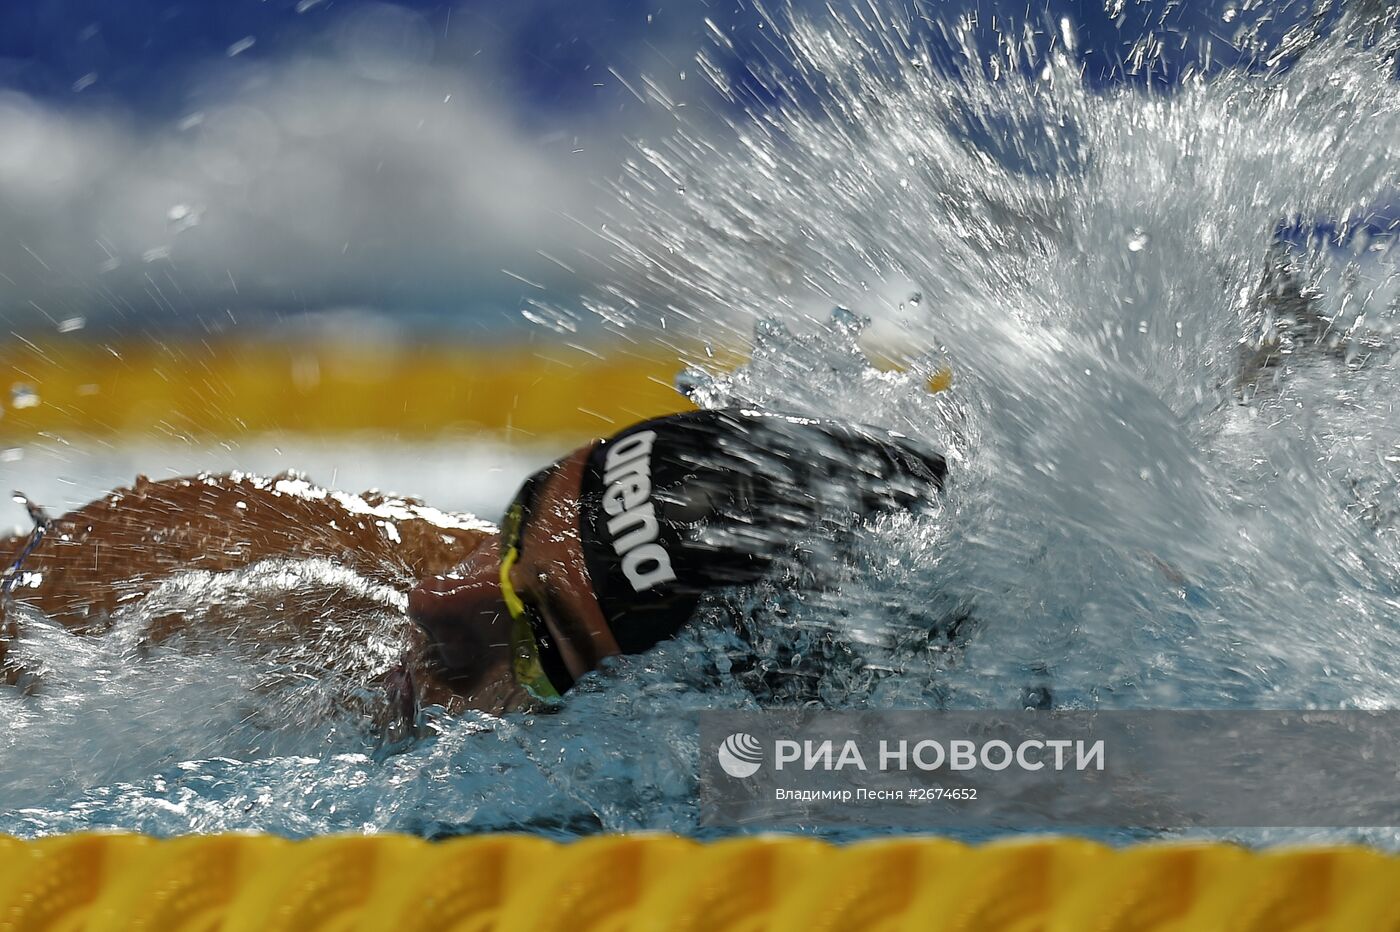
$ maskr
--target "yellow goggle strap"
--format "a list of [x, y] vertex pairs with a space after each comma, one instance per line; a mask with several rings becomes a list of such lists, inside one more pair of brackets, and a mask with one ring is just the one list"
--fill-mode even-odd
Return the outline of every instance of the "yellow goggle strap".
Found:
[[550, 704], [562, 703], [561, 696], [546, 674], [541, 663], [539, 645], [531, 622], [530, 611], [514, 588], [510, 578], [510, 570], [518, 560], [523, 508], [518, 500], [511, 505], [503, 523], [502, 532], [503, 549], [500, 567], [500, 587], [508, 611], [512, 619], [511, 635], [512, 669], [516, 681], [535, 699]]

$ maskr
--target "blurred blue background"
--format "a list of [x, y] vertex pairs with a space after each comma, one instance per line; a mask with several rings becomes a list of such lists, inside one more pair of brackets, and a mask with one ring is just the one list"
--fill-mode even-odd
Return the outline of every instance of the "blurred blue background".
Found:
[[[527, 297], [572, 303], [602, 276], [600, 219], [632, 140], [664, 136], [680, 118], [702, 126], [742, 117], [742, 109], [803, 103], [775, 99], [746, 78], [756, 63], [782, 65], [766, 14], [747, 0], [637, 0], [405, 2], [394, 5], [361, 0], [19, 0], [0, 9], [0, 322], [19, 333], [220, 331], [263, 316], [354, 310], [432, 329], [496, 335], [528, 328], [518, 313]], [[1124, 0], [912, 3], [893, 5], [918, 24], [937, 62], [957, 59], [946, 26], [967, 21], [980, 47], [992, 50], [1011, 22], [1053, 32], [1064, 18], [1076, 27], [1087, 82], [1107, 90], [1122, 81], [1169, 91], [1187, 75], [1224, 67], [1287, 67], [1275, 51], [1289, 34], [1326, 29], [1339, 13], [1337, 4], [1225, 0], [1196, 3]], [[703, 49], [752, 92], [740, 104], [720, 99], [700, 78], [693, 59]], [[822, 0], [794, 0], [795, 10], [823, 16]], [[841, 0], [836, 7], [855, 13], [868, 7]]]

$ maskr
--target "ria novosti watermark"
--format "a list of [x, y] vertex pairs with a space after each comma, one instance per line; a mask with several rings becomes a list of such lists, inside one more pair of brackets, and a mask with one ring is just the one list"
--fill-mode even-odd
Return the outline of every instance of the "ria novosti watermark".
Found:
[[[1014, 767], [1030, 772], [1042, 770], [1048, 766], [1055, 770], [1105, 770], [1105, 743], [1103, 739], [1093, 740], [1051, 739], [1024, 739], [1014, 747], [1007, 741], [995, 738], [981, 743], [965, 739], [953, 739], [946, 742], [930, 739], [916, 741], [879, 739], [875, 765], [867, 764], [860, 742], [849, 738], [837, 745], [832, 739], [808, 740], [777, 739], [774, 743], [774, 770], [781, 771], [787, 768], [814, 770], [904, 771], [914, 769], [925, 771], [947, 770], [957, 772], [981, 769], [997, 772]], [[751, 735], [739, 734], [731, 737], [746, 739], [752, 747], [758, 743]], [[746, 776], [724, 767], [725, 772], [732, 776]]]
[[1074, 826], [1347, 826], [1400, 824], [1400, 712], [911, 712], [701, 713], [701, 788], [703, 817], [711, 824], [861, 823], [870, 825], [1047, 827]]

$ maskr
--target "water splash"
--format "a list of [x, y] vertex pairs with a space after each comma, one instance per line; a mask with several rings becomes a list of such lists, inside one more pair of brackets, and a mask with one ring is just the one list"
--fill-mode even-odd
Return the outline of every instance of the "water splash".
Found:
[[[1353, 5], [1330, 35], [1317, 22], [1288, 34], [1257, 70], [1190, 77], [1170, 93], [1128, 87], [1097, 93], [1080, 80], [1072, 29], [1010, 36], [992, 57], [964, 44], [968, 63], [950, 72], [931, 67], [919, 23], [889, 10], [786, 23], [773, 34], [785, 67], [755, 70], [771, 97], [798, 103], [732, 124], [738, 154], [718, 161], [708, 138], [690, 134], [641, 151], [618, 237], [618, 277], [635, 285], [597, 302], [603, 320], [647, 326], [638, 293], [663, 292], [667, 330], [744, 338], [748, 321], [759, 320], [751, 365], [731, 379], [685, 378], [702, 404], [733, 400], [885, 423], [947, 448], [956, 456], [947, 539], [924, 585], [970, 607], [977, 624], [949, 693], [973, 705], [997, 703], [1034, 669], [1054, 670], [1061, 700], [1089, 704], [1392, 705], [1396, 699], [1393, 527], [1380, 516], [1394, 480], [1395, 429], [1384, 398], [1392, 377], [1393, 267], [1384, 230], [1360, 260], [1321, 240], [1290, 251], [1274, 246], [1280, 227], [1323, 216], [1352, 227], [1396, 191], [1393, 15]], [[947, 359], [958, 381], [950, 400], [923, 403], [909, 380], [809, 352], [785, 327], [807, 327], [835, 302], [875, 317], [872, 347], [927, 373]], [[683, 178], [684, 196], [660, 201], [637, 193]], [[724, 94], [742, 101], [748, 88], [708, 69]]]

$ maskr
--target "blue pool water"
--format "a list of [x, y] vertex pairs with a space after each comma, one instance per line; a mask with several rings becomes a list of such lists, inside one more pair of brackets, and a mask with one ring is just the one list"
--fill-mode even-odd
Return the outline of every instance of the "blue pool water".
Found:
[[[675, 340], [684, 386], [705, 406], [739, 402], [894, 426], [949, 454], [950, 485], [927, 513], [878, 519], [839, 566], [840, 589], [801, 595], [771, 587], [726, 596], [679, 638], [586, 678], [557, 715], [429, 717], [435, 735], [389, 754], [333, 701], [356, 684], [307, 673], [308, 660], [167, 652], [132, 660], [139, 608], [104, 639], [77, 639], [31, 618], [25, 646], [55, 686], [38, 697], [0, 696], [9, 727], [0, 744], [0, 830], [27, 835], [112, 825], [162, 834], [209, 830], [470, 832], [518, 827], [558, 836], [648, 828], [697, 833], [695, 711], [809, 703], [832, 708], [1015, 708], [1030, 685], [1068, 708], [1391, 708], [1400, 700], [1400, 415], [1396, 411], [1396, 263], [1385, 231], [1275, 246], [1281, 222], [1359, 216], [1394, 195], [1400, 119], [1386, 50], [1357, 40], [1366, 31], [1353, 20], [1301, 52], [1286, 73], [1227, 73], [1170, 91], [1087, 91], [1078, 79], [1072, 26], [980, 55], [980, 65], [950, 77], [930, 66], [897, 18], [785, 25], [771, 52], [794, 60], [817, 104], [794, 104], [733, 127], [684, 127], [664, 143], [642, 144], [609, 233], [617, 284], [591, 307], [612, 328]], [[217, 582], [217, 591], [256, 612], [279, 592], [338, 580], [334, 565], [257, 567]], [[403, 610], [394, 592], [366, 592], [360, 621], [390, 629]], [[729, 376], [709, 373], [704, 346], [752, 349], [752, 362]], [[930, 395], [926, 380], [945, 365], [954, 371], [953, 391]], [[568, 330], [568, 309], [537, 308], [536, 317]], [[743, 643], [732, 632], [737, 612], [755, 635]], [[192, 577], [166, 597], [215, 585]], [[1349, 835], [1394, 846], [1389, 830]], [[954, 641], [929, 636], [960, 619]], [[1255, 833], [1254, 841], [1321, 836]]]

